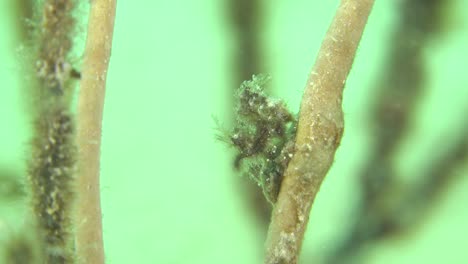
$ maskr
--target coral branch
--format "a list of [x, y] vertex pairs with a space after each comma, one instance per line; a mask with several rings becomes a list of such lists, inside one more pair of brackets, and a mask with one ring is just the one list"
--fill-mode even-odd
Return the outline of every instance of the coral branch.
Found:
[[101, 127], [107, 69], [110, 57], [116, 5], [116, 0], [92, 0], [91, 7], [83, 66], [78, 107], [78, 136], [77, 140], [79, 149], [78, 160], [78, 169], [77, 190], [79, 198], [77, 209], [77, 229], [76, 250], [80, 263], [92, 263], [97, 264], [104, 263], [104, 253], [103, 248], [99, 182]]
[[340, 5], [324, 40], [315, 64], [308, 79], [301, 106], [294, 155], [286, 170], [278, 199], [273, 213], [266, 244], [267, 248], [265, 263], [270, 264], [286, 263], [290, 264], [297, 263], [298, 257], [309, 216], [310, 208], [322, 182], [333, 161], [336, 150], [340, 142], [343, 130], [342, 95], [345, 81], [353, 63], [355, 53], [373, 4], [374, 0], [343, 0]]
[[33, 158], [30, 164], [30, 176], [29, 180], [33, 187], [33, 205], [35, 213], [38, 217], [38, 224], [44, 247], [46, 262], [51, 264], [60, 263], [73, 263], [74, 256], [71, 246], [72, 235], [71, 222], [71, 206], [75, 197], [72, 187], [75, 158], [75, 146], [72, 144], [74, 133], [73, 123], [70, 115], [65, 112], [58, 111], [53, 113], [48, 114], [46, 118], [37, 121], [36, 129], [39, 133], [38, 137], [33, 140]]
[[[244, 80], [250, 79], [252, 75], [263, 72], [264, 59], [262, 49], [261, 31], [263, 27], [263, 23], [264, 17], [263, 12], [265, 8], [264, 4], [262, 0], [231, 0], [226, 2], [226, 7], [231, 28], [233, 40], [236, 44], [234, 44], [236, 48], [232, 50], [231, 59], [233, 63], [231, 67], [234, 70], [233, 79], [236, 91], [239, 87], [238, 84]], [[263, 193], [258, 191], [258, 186], [252, 181], [247, 181], [240, 177], [235, 177], [234, 179], [239, 191], [245, 194], [242, 198], [249, 213], [255, 218], [257, 227], [265, 233], [261, 238], [262, 244], [266, 233], [271, 213], [271, 206], [263, 197]], [[229, 95], [229, 101], [231, 101], [233, 97]]]
[[70, 55], [72, 48], [75, 20], [72, 14], [75, 7], [75, 1], [63, 0], [48, 0], [42, 2], [41, 14], [36, 15], [38, 27], [35, 33], [34, 40], [37, 44], [36, 51], [36, 82], [31, 82], [31, 88], [26, 95], [31, 102], [34, 124], [34, 133], [31, 142], [31, 155], [28, 166], [28, 182], [30, 189], [30, 201], [37, 229], [41, 253], [44, 263], [73, 263], [75, 258], [73, 247], [72, 210], [75, 196], [73, 185], [76, 160], [76, 148], [74, 140], [75, 132], [75, 127], [70, 109], [70, 100], [74, 90], [74, 83], [70, 74], [71, 70]]

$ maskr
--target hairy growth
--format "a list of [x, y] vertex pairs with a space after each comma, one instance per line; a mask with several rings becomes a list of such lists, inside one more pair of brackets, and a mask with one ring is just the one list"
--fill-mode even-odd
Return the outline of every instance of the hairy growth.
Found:
[[289, 111], [281, 100], [275, 99], [266, 95], [263, 88], [270, 78], [264, 75], [254, 75], [251, 80], [243, 82], [236, 95], [237, 103], [236, 116], [236, 120], [234, 128], [231, 132], [223, 136], [222, 140], [235, 147], [238, 152], [234, 163], [235, 167], [255, 181], [262, 189], [267, 200], [273, 204], [276, 202], [283, 173], [292, 155], [294, 137], [296, 126], [296, 119]]
[[72, 50], [75, 20], [72, 14], [76, 5], [76, 0], [43, 0], [41, 4], [41, 13], [36, 15], [35, 52], [36, 81], [28, 91], [28, 98], [33, 98], [33, 113], [34, 133], [31, 146], [31, 155], [28, 168], [28, 181], [30, 188], [32, 210], [37, 228], [44, 263], [57, 264], [74, 263], [73, 242], [71, 223], [71, 211], [74, 195], [72, 185], [74, 177], [76, 154], [74, 118], [71, 113], [71, 101], [74, 89], [74, 79], [79, 78], [80, 74], [71, 66], [70, 54]]
[[34, 186], [32, 195], [33, 197], [33, 205], [38, 222], [40, 235], [43, 239], [45, 254], [49, 263], [69, 263], [71, 256], [69, 242], [71, 221], [69, 215], [71, 201], [73, 197], [73, 193], [71, 189], [72, 177], [74, 172], [75, 156], [75, 146], [72, 144], [74, 132], [73, 125], [70, 115], [65, 112], [52, 112], [47, 119], [38, 120], [36, 128], [41, 134], [33, 140], [33, 154], [29, 169], [30, 183]]

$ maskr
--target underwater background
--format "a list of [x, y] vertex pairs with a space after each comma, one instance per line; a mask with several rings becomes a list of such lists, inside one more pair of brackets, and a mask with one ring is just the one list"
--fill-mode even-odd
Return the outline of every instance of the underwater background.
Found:
[[[233, 127], [235, 89], [252, 74], [265, 73], [271, 76], [269, 91], [275, 97], [282, 98], [293, 112], [297, 112], [307, 77], [339, 1], [262, 1], [255, 9], [242, 1], [134, 1], [119, 0], [117, 7], [112, 55], [108, 74], [102, 135], [101, 186], [106, 264], [143, 263], [262, 263], [265, 227], [263, 216], [249, 198], [252, 189], [241, 183], [248, 180], [234, 171], [235, 150], [215, 139], [218, 129], [215, 118], [226, 128]], [[376, 137], [371, 124], [373, 105], [380, 84], [385, 85], [390, 81], [383, 76], [399, 23], [401, 1], [376, 1], [345, 88], [343, 103], [345, 118], [345, 131], [332, 168], [325, 179], [313, 206], [301, 255], [301, 263], [348, 263], [330, 258], [347, 238], [360, 214], [362, 168], [372, 157], [371, 149]], [[447, 6], [440, 25], [422, 47], [424, 85], [417, 95], [413, 112], [408, 114], [408, 128], [392, 156], [400, 186], [385, 199], [400, 201], [407, 187], [424, 184], [426, 176], [432, 174], [429, 167], [467, 139], [468, 79], [466, 63], [468, 59], [468, 0], [452, 0]], [[28, 95], [25, 91], [32, 74], [28, 69], [27, 49], [30, 43], [20, 29], [28, 22], [21, 18], [15, 1], [0, 0], [0, 175], [0, 232], [0, 248], [13, 232], [20, 232], [21, 224], [28, 221], [24, 190], [8, 185], [7, 178], [24, 179], [31, 135], [31, 122], [27, 112]], [[463, 160], [443, 172], [452, 178], [439, 184], [444, 185], [435, 199], [418, 198], [416, 216], [410, 214], [409, 218], [420, 218], [403, 231], [370, 241], [359, 248], [359, 263], [465, 263], [468, 258], [468, 167], [466, 149]], [[77, 33], [77, 48], [84, 44], [87, 7], [84, 3], [77, 13], [83, 23]], [[241, 34], [244, 21], [252, 32]], [[80, 51], [76, 50], [76, 64], [80, 67]], [[251, 40], [240, 40], [244, 35]]]

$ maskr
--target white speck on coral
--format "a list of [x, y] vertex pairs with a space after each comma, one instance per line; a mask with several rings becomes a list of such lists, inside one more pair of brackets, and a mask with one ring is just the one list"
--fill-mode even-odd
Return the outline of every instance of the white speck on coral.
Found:
[[281, 231], [278, 245], [276, 246], [274, 254], [286, 263], [291, 263], [295, 256], [292, 252], [295, 252], [292, 249], [296, 247], [296, 238], [294, 233], [290, 233], [282, 232]]
[[267, 106], [271, 108], [277, 105], [277, 102], [273, 100], [267, 100]]
[[304, 222], [305, 217], [303, 217], [305, 216], [301, 214], [298, 216], [298, 219], [300, 222]]

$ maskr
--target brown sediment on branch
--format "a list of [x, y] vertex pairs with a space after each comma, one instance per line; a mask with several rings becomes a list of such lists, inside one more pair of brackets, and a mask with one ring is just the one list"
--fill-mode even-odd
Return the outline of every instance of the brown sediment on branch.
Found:
[[28, 182], [30, 189], [32, 210], [35, 218], [44, 263], [56, 264], [73, 263], [75, 258], [73, 250], [72, 208], [74, 199], [73, 185], [75, 165], [75, 154], [76, 150], [74, 141], [75, 127], [70, 109], [70, 101], [74, 86], [70, 75], [71, 65], [69, 60], [75, 23], [72, 13], [75, 7], [75, 0], [44, 0], [42, 4], [41, 14], [35, 17], [38, 19], [34, 38], [36, 46], [36, 81], [26, 95], [28, 100], [32, 101], [32, 110], [34, 126], [34, 134], [31, 145], [31, 155], [28, 168]]
[[73, 263], [74, 259], [74, 255], [72, 247], [72, 239], [73, 237], [71, 225], [72, 223], [71, 219], [72, 203], [74, 199], [73, 180], [75, 165], [74, 124], [70, 114], [60, 110], [48, 114], [46, 118], [37, 120], [36, 129], [38, 133], [32, 143], [33, 147], [32, 153], [32, 157], [29, 168], [29, 181], [32, 187], [31, 193], [34, 212], [37, 218], [38, 230], [42, 243], [45, 259], [45, 263]]
[[101, 132], [103, 108], [108, 64], [110, 59], [116, 4], [116, 0], [91, 0], [88, 29], [78, 103], [78, 136], [77, 140], [78, 146], [78, 171], [77, 188], [78, 196], [76, 250], [80, 263], [89, 263], [100, 264], [104, 263], [104, 250], [103, 246], [99, 181]]
[[48, 93], [52, 93], [58, 95], [62, 95], [69, 86], [67, 82], [70, 80], [70, 74], [72, 67], [69, 61], [69, 57], [73, 42], [72, 37], [74, 32], [75, 20], [72, 14], [76, 5], [75, 0], [48, 0], [44, 2], [42, 17], [39, 27], [38, 44], [38, 58], [36, 62], [36, 66], [37, 74], [41, 81], [41, 85], [44, 90], [39, 92], [46, 93], [45, 96], [49, 96]]
[[295, 152], [286, 170], [277, 202], [274, 209], [266, 244], [266, 255], [265, 264], [292, 264], [297, 262], [311, 207], [319, 188], [333, 161], [336, 150], [340, 142], [343, 130], [342, 96], [345, 81], [350, 70], [354, 59], [356, 50], [360, 40], [374, 1], [370, 0], [343, 0], [340, 5], [324, 40], [306, 86], [301, 105], [295, 148]]

